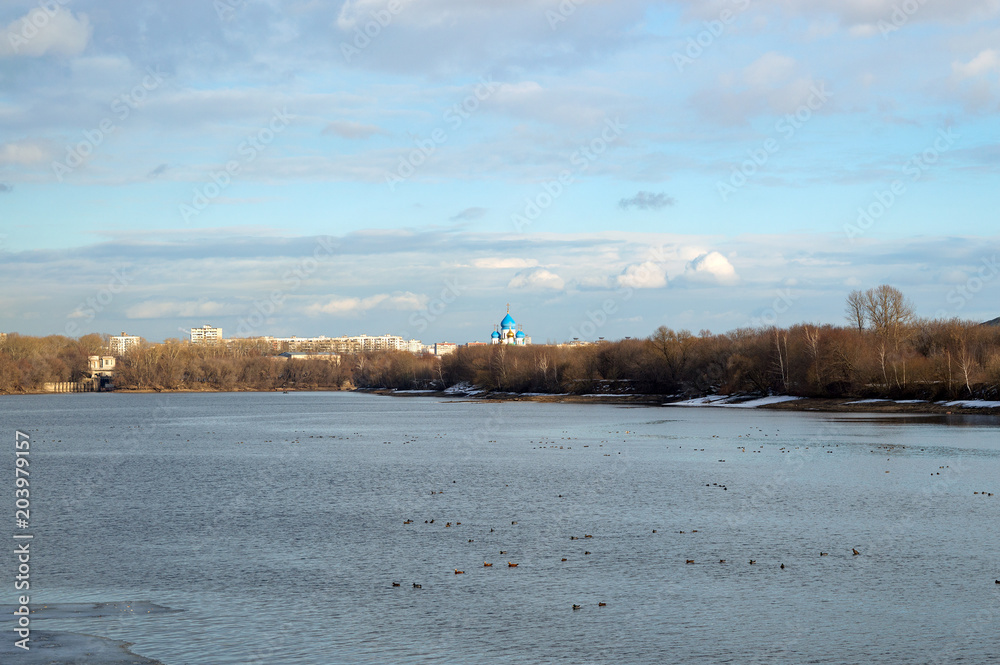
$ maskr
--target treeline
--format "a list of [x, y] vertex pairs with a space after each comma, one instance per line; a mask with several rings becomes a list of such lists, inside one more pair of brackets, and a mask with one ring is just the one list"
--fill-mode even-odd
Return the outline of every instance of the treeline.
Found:
[[465, 383], [489, 391], [587, 394], [592, 393], [634, 393], [693, 397], [708, 394], [784, 394], [813, 397], [855, 397], [940, 400], [967, 397], [1000, 399], [1000, 327], [967, 321], [917, 319], [913, 307], [898, 289], [885, 285], [848, 295], [845, 310], [848, 326], [798, 324], [789, 328], [768, 327], [748, 328], [717, 335], [660, 327], [648, 339], [632, 339], [584, 346], [464, 347], [440, 360], [388, 355], [368, 364], [365, 374], [354, 377], [358, 386], [399, 388], [442, 387]]
[[813, 397], [870, 397], [928, 399], [932, 400], [971, 397], [997, 399], [1000, 393], [1000, 328], [958, 321], [922, 321], [899, 330], [900, 344], [888, 343], [870, 331], [831, 326], [798, 325], [790, 328], [742, 329], [718, 336], [704, 332], [698, 335], [662, 327], [646, 340], [627, 340], [583, 347], [462, 347], [441, 362], [446, 384], [469, 383], [484, 389], [511, 392], [588, 393], [632, 393], [693, 396], [709, 394], [784, 394]]
[[[349, 359], [343, 364], [315, 359], [289, 361], [273, 355], [268, 346], [253, 342], [244, 342], [228, 345], [195, 345], [174, 340], [163, 344], [144, 344], [117, 358], [113, 381], [115, 390], [217, 390], [336, 389], [351, 388], [352, 364]], [[0, 340], [0, 393], [37, 392], [48, 382], [77, 382], [89, 377], [88, 355], [108, 355], [108, 335], [87, 334], [78, 340], [62, 336], [32, 337], [13, 333]]]
[[40, 390], [45, 382], [78, 382], [88, 374], [88, 356], [106, 353], [108, 335], [89, 334], [77, 339], [62, 336], [32, 337], [11, 333], [0, 339], [0, 392], [22, 392]]
[[220, 391], [243, 390], [265, 391], [283, 389], [307, 390], [352, 388], [350, 362], [347, 358], [343, 364], [324, 359], [287, 360], [272, 353], [267, 345], [249, 342], [226, 345], [196, 345], [182, 342], [176, 343], [148, 345], [131, 349], [117, 361], [113, 383], [116, 390], [215, 390]]
[[[698, 333], [661, 327], [648, 338], [578, 346], [464, 346], [441, 359], [402, 352], [383, 352], [342, 355], [339, 363], [323, 359], [287, 360], [275, 357], [269, 347], [250, 341], [226, 345], [203, 346], [174, 341], [135, 347], [117, 361], [115, 389], [154, 390], [202, 389], [213, 390], [340, 389], [443, 389], [463, 383], [486, 391], [588, 394], [621, 393], [692, 396], [708, 394], [785, 394], [816, 397], [870, 397], [927, 399], [1000, 398], [1000, 327], [958, 320], [917, 320], [911, 307], [897, 290], [885, 286], [851, 294], [847, 304], [848, 326], [798, 324], [789, 328], [768, 327], [736, 330], [725, 334]], [[12, 334], [0, 341], [0, 392], [37, 391], [48, 381], [76, 381], [87, 375], [87, 356], [105, 353], [106, 336], [88, 335], [77, 340], [56, 336], [36, 338]]]

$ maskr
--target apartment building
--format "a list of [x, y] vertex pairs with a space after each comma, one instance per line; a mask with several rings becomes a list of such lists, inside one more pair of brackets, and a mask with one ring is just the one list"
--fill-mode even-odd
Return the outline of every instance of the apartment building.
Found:
[[123, 331], [120, 335], [110, 337], [109, 342], [109, 350], [112, 356], [122, 356], [131, 348], [138, 347], [141, 342], [140, 336], [128, 335]]
[[198, 344], [219, 343], [223, 338], [222, 329], [205, 324], [202, 328], [192, 328], [190, 331], [190, 340], [192, 344]]

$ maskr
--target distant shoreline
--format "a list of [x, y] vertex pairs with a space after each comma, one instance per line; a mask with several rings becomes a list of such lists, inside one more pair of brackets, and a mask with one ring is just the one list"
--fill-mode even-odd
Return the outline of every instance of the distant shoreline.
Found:
[[[459, 392], [443, 390], [343, 389], [320, 387], [308, 390], [255, 390], [167, 389], [118, 390], [102, 394], [225, 393], [282, 393], [353, 392], [393, 397], [430, 397], [460, 401], [499, 402], [529, 401], [542, 403], [605, 404], [684, 408], [738, 408], [741, 402], [750, 402], [761, 398], [757, 396], [728, 396], [728, 405], [702, 405], [680, 404], [687, 399], [671, 396], [640, 394], [563, 394], [483, 392]], [[811, 412], [932, 415], [979, 415], [1000, 416], [1000, 406], [974, 407], [938, 402], [880, 399], [867, 399], [858, 397], [830, 398], [803, 397], [790, 400], [747, 407], [754, 409]], [[99, 394], [103, 393], [57, 393], [42, 391], [0, 393], [0, 396]]]

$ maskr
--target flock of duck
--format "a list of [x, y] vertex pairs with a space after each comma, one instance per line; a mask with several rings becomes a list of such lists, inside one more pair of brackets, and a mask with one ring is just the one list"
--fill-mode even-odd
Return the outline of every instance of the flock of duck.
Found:
[[[593, 534], [584, 534], [582, 537], [578, 536], [570, 536], [570, 540], [593, 539]], [[446, 522], [443, 528], [457, 527], [463, 524], [459, 521], [453, 522]], [[506, 563], [506, 568], [517, 568], [521, 563], [508, 560]], [[453, 575], [465, 575], [467, 571], [457, 568], [453, 568]], [[484, 561], [482, 567], [485, 568], [494, 568], [494, 562]], [[421, 583], [413, 582], [411, 586], [414, 589], [424, 589]], [[391, 581], [391, 587], [402, 587], [403, 583], [399, 581]], [[408, 526], [414, 524], [416, 520], [410, 519], [406, 519], [402, 524]], [[424, 520], [424, 524], [430, 525], [435, 523], [436, 519]], [[577, 610], [581, 609], [583, 605], [573, 604], [572, 609]], [[600, 607], [606, 607], [608, 603], [601, 601], [596, 604]], [[500, 555], [507, 555], [509, 550], [499, 550]], [[563, 557], [559, 560], [566, 563], [569, 559], [567, 557]], [[510, 522], [512, 526], [518, 525], [518, 521], [514, 520]], [[590, 555], [592, 551], [584, 550], [583, 555]], [[473, 543], [474, 539], [469, 538], [467, 542]], [[490, 528], [490, 533], [495, 532], [495, 528]], [[656, 534], [656, 529], [652, 531]]]
[[[562, 437], [563, 444], [558, 443], [553, 439], [544, 437], [537, 441], [531, 441], [532, 444], [536, 444], [533, 449], [541, 449], [572, 450], [572, 446], [568, 445], [569, 441], [573, 440], [573, 437]], [[765, 446], [761, 445], [758, 449], [747, 450], [747, 446], [743, 445], [736, 446], [738, 452], [745, 453], [749, 452], [754, 453], [761, 453]], [[727, 491], [728, 487], [723, 483], [715, 482], [717, 483], [706, 483], [705, 487], [714, 487], [722, 490]], [[745, 435], [740, 435], [740, 437], [753, 438], [755, 434], [759, 436], [762, 432], [765, 437], [769, 435], [759, 428], [757, 433], [752, 432]], [[876, 448], [880, 448], [895, 452], [902, 446], [893, 446], [876, 446]], [[783, 446], [777, 449], [777, 453], [789, 453], [794, 451], [790, 448]], [[974, 494], [991, 497], [995, 495], [993, 492], [981, 491], [975, 491]], [[467, 571], [456, 568], [453, 568], [453, 575], [465, 575]], [[851, 557], [857, 557], [862, 554], [857, 548], [851, 548]], [[517, 568], [519, 563], [507, 560], [507, 568]], [[483, 568], [492, 568], [495, 563], [488, 561], [483, 561]], [[462, 522], [446, 522], [445, 527], [460, 526]], [[696, 559], [685, 559], [685, 565], [692, 565], [696, 564]], [[583, 605], [579, 604], [572, 604], [572, 610], [576, 611], [582, 609]], [[598, 443], [597, 447], [602, 447], [612, 441], [606, 439]], [[829, 551], [821, 551], [817, 554], [821, 557], [831, 556]], [[411, 588], [418, 589], [423, 589], [422, 584], [414, 582]], [[622, 434], [631, 435], [636, 433], [630, 431], [618, 432], [613, 433], [620, 435]], [[747, 565], [757, 565], [757, 559], [749, 559]], [[409, 526], [414, 523], [413, 519], [408, 519], [402, 523]], [[395, 581], [391, 583], [393, 587], [401, 587], [403, 583]], [[424, 520], [424, 524], [435, 524], [435, 519]], [[727, 558], [718, 559], [718, 564], [727, 564]], [[779, 562], [778, 569], [785, 570], [786, 566], [783, 562]], [[606, 602], [601, 601], [596, 604], [600, 607], [608, 606]], [[594, 538], [592, 534], [584, 534], [582, 537], [586, 539]], [[570, 540], [580, 540], [580, 536], [569, 536]], [[444, 491], [431, 491], [431, 495], [438, 494], [442, 494]], [[508, 554], [506, 550], [499, 550], [500, 555]], [[569, 558], [561, 557], [560, 562], [567, 562]], [[689, 533], [698, 533], [698, 529], [691, 529]], [[583, 555], [590, 555], [591, 551], [584, 551]], [[703, 451], [706, 449], [692, 448], [696, 451]], [[834, 444], [829, 448], [839, 447], [839, 444]], [[819, 448], [827, 448], [827, 445], [820, 445]], [[687, 533], [683, 530], [676, 532], [682, 534]], [[997, 579], [995, 584], [1000, 585], [1000, 579]], [[512, 521], [511, 525], [517, 525], [517, 521]], [[651, 533], [657, 533], [658, 529], [653, 529]], [[469, 538], [468, 542], [473, 543], [474, 539]], [[586, 448], [590, 447], [588, 444], [581, 447]], [[610, 456], [610, 454], [604, 452], [604, 456]], [[827, 450], [826, 453], [832, 453], [832, 450]], [[495, 532], [492, 527], [489, 532]], [[718, 462], [725, 462], [721, 458]], [[942, 469], [948, 468], [943, 465]], [[712, 438], [719, 438], [717, 435]], [[678, 448], [683, 448], [683, 446], [678, 446]], [[795, 447], [796, 451], [800, 447]], [[563, 494], [558, 496], [562, 498]], [[870, 452], [877, 452], [873, 450]]]
[[[856, 548], [852, 548], [852, 556], [858, 556], [861, 554]], [[692, 559], [686, 559], [685, 564], [694, 564], [697, 562]], [[749, 565], [755, 565], [758, 561], [755, 559], [749, 559]], [[829, 556], [829, 552], [824, 552], [820, 551], [819, 556]], [[780, 563], [779, 569], [783, 570], [786, 568], [785, 563]], [[727, 564], [727, 559], [720, 559], [719, 564]], [[692, 532], [697, 532], [697, 530], [693, 530]], [[680, 533], [684, 533], [682, 530]], [[999, 580], [997, 584], [1000, 584]]]
[[[520, 564], [509, 560], [507, 562], [507, 568], [517, 568]], [[467, 571], [453, 568], [453, 575], [465, 575]], [[699, 533], [699, 529], [693, 529], [688, 532], [683, 530], [676, 532], [680, 534]], [[446, 522], [445, 527], [460, 526], [462, 522]], [[484, 561], [483, 568], [490, 568], [494, 567], [494, 562]], [[861, 552], [855, 548], [851, 548], [851, 556], [860, 556]], [[695, 559], [685, 559], [685, 565], [697, 564]], [[831, 552], [820, 551], [818, 556], [823, 557], [829, 556]], [[422, 589], [422, 584], [414, 582], [411, 588]], [[573, 604], [571, 609], [576, 610], [582, 609], [583, 605]], [[582, 539], [592, 539], [594, 534], [583, 534]], [[394, 580], [391, 587], [401, 587], [402, 583]], [[413, 519], [408, 519], [403, 522], [404, 525], [410, 525], [414, 523]], [[756, 559], [749, 559], [748, 565], [754, 565], [758, 563]], [[779, 562], [779, 569], [785, 571], [786, 567], [783, 562]], [[727, 564], [728, 559], [719, 559], [718, 564]], [[435, 519], [424, 520], [424, 524], [433, 524]], [[570, 540], [581, 540], [580, 536], [569, 536]], [[604, 607], [608, 604], [602, 601], [596, 604], [600, 607]], [[499, 555], [506, 555], [508, 550], [499, 550]], [[560, 562], [567, 562], [568, 558], [562, 557]], [[583, 555], [590, 555], [591, 551], [584, 551]], [[511, 525], [517, 525], [517, 521], [512, 521]], [[658, 529], [653, 529], [651, 533], [657, 533]], [[1000, 585], [1000, 579], [995, 582]], [[472, 538], [468, 542], [475, 542]], [[491, 533], [495, 530], [491, 528]]]

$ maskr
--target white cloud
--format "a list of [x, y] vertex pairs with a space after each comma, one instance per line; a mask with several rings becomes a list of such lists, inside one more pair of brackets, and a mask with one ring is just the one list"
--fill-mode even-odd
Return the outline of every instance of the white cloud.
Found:
[[744, 70], [744, 78], [747, 84], [753, 87], [768, 87], [780, 84], [787, 80], [795, 71], [796, 62], [794, 58], [775, 52], [768, 52], [749, 65]]
[[762, 9], [769, 6], [787, 15], [822, 16], [831, 14], [837, 16], [843, 25], [852, 26], [874, 24], [883, 21], [891, 25], [901, 15], [908, 20], [939, 21], [953, 23], [972, 18], [985, 18], [995, 15], [1000, 5], [996, 0], [950, 0], [946, 4], [922, 1], [912, 3], [916, 10], [911, 9], [909, 5], [898, 0], [760, 0], [754, 5]]
[[687, 265], [683, 276], [685, 280], [690, 282], [725, 285], [731, 285], [739, 283], [740, 279], [732, 265], [727, 258], [717, 251], [711, 251], [696, 258]]
[[1000, 53], [994, 49], [985, 49], [967, 63], [958, 62], [958, 61], [952, 63], [952, 71], [956, 78], [961, 79], [975, 78], [991, 72], [1000, 71]]
[[510, 104], [519, 104], [526, 100], [531, 101], [536, 100], [546, 92], [541, 85], [534, 81], [522, 81], [517, 83], [501, 83], [494, 94], [494, 98], [500, 102]]
[[489, 269], [521, 269], [534, 267], [538, 265], [538, 261], [532, 259], [512, 258], [490, 257], [488, 258], [477, 259], [472, 263], [476, 268]]
[[627, 266], [617, 278], [618, 286], [640, 289], [653, 288], [661, 288], [667, 286], [668, 282], [666, 267], [661, 263], [654, 261], [647, 261]]
[[876, 35], [881, 32], [876, 24], [865, 23], [852, 26], [849, 30], [849, 34], [854, 37], [863, 38], [868, 38]]
[[537, 268], [539, 269], [525, 270], [518, 273], [510, 280], [507, 288], [515, 289], [536, 290], [562, 290], [565, 285], [564, 280], [556, 274], [545, 269]]
[[333, 297], [325, 303], [314, 303], [306, 308], [305, 313], [310, 316], [328, 315], [339, 316], [355, 316], [374, 309], [389, 310], [414, 311], [424, 308], [429, 300], [427, 296], [410, 292], [395, 292], [391, 294], [378, 294], [364, 298], [352, 297]]
[[49, 8], [56, 3], [46, 3], [41, 7], [37, 7], [29, 12], [23, 17], [13, 21], [1, 31], [3, 36], [0, 40], [0, 57], [11, 57], [18, 56], [37, 57], [50, 53], [69, 56], [77, 55], [83, 52], [91, 38], [92, 28], [86, 14], [80, 14], [76, 18], [71, 12], [56, 5], [54, 10]]
[[322, 134], [331, 134], [348, 139], [367, 139], [374, 135], [384, 135], [388, 132], [375, 125], [365, 124], [349, 121], [331, 121], [323, 130]]
[[49, 151], [40, 145], [36, 143], [28, 141], [18, 141], [2, 144], [0, 144], [0, 165], [19, 165], [23, 166], [34, 165], [46, 162], [50, 159]]
[[373, 21], [378, 27], [386, 27], [380, 24], [390, 25], [396, 16], [406, 11], [413, 5], [417, 4], [416, 0], [397, 0], [393, 5], [399, 10], [395, 12], [390, 12], [387, 7], [387, 3], [382, 0], [347, 0], [343, 5], [336, 22], [338, 28], [342, 30], [352, 30], [356, 27], [362, 26]]
[[[147, 301], [127, 308], [124, 315], [129, 319], [156, 319], [174, 317], [180, 317], [195, 318], [209, 316], [237, 315], [246, 309], [236, 304], [225, 304], [214, 301]], [[72, 319], [75, 315], [70, 315]]]

